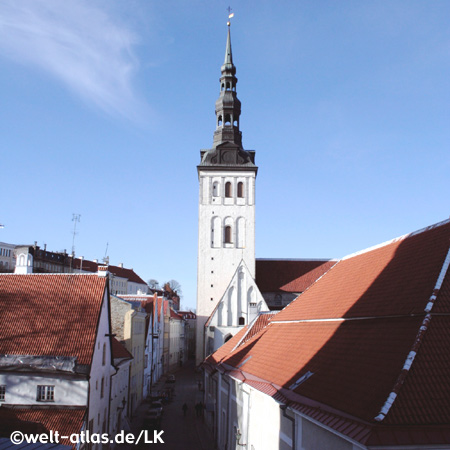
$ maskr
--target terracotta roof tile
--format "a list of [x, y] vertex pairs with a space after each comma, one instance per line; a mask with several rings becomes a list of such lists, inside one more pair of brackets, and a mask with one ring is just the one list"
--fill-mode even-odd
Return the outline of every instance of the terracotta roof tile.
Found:
[[112, 348], [113, 358], [116, 359], [133, 359], [133, 357], [130, 352], [126, 349], [124, 345], [119, 342], [114, 336], [112, 339]]
[[275, 312], [264, 313], [260, 313], [257, 317], [249, 326], [248, 332], [246, 333], [244, 337], [240, 343], [240, 346], [246, 342], [256, 335], [269, 324], [270, 320], [277, 314], [276, 310]]
[[114, 275], [119, 277], [128, 279], [128, 281], [146, 285], [146, 282], [135, 273], [133, 269], [129, 269], [117, 266], [114, 266], [108, 265], [108, 270]]
[[[275, 387], [279, 390], [274, 396], [287, 396], [292, 407], [308, 409], [307, 414], [362, 442], [380, 442], [384, 444], [421, 442], [434, 443], [445, 442], [450, 422], [450, 359], [447, 352], [450, 347], [450, 271], [447, 266], [450, 240], [450, 222], [446, 221], [343, 259], [293, 302], [271, 319], [261, 331], [237, 347], [229, 342], [208, 358], [209, 362], [248, 379], [255, 378], [255, 387], [268, 393]], [[398, 394], [392, 404], [386, 408], [381, 422], [377, 421], [392, 392]]]
[[92, 358], [97, 329], [97, 325], [106, 287], [106, 278], [95, 275], [53, 274], [38, 274], [24, 275], [2, 274], [0, 278], [0, 354], [72, 356], [77, 357], [79, 364], [90, 364]]
[[[69, 436], [74, 433], [79, 434], [82, 428], [84, 416], [86, 412], [86, 408], [41, 408], [17, 407], [11, 408], [3, 406], [0, 410], [0, 435], [17, 430], [25, 432], [36, 432], [59, 431], [60, 436]], [[60, 444], [73, 446], [68, 439], [61, 439]]]
[[300, 293], [304, 291], [334, 265], [337, 261], [329, 260], [282, 260], [256, 259], [256, 284], [261, 292], [285, 292]]
[[449, 248], [450, 222], [425, 231], [398, 239], [374, 249], [341, 260], [317, 283], [312, 286], [277, 315], [277, 320], [314, 319], [349, 317], [368, 317], [423, 313], [431, 295]]

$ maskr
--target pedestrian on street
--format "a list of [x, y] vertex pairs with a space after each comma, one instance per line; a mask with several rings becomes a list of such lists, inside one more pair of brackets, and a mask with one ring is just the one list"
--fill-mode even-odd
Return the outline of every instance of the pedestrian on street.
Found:
[[186, 417], [186, 415], [188, 408], [187, 404], [185, 402], [182, 407], [184, 417], [185, 415]]

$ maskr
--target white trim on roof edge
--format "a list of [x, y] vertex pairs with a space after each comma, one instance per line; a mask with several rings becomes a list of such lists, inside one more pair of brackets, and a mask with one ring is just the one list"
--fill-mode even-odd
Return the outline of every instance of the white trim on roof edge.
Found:
[[443, 221], [423, 228], [418, 230], [398, 237], [384, 242], [353, 253], [346, 256], [341, 259], [341, 261], [366, 253], [399, 241], [430, 230], [446, 224], [450, 222], [450, 219], [448, 219]]

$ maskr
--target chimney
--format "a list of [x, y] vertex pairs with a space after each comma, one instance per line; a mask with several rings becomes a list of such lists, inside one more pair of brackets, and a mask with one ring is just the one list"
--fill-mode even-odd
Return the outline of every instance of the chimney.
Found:
[[120, 263], [119, 266], [121, 268], [123, 268], [123, 263]]
[[98, 277], [107, 277], [109, 273], [108, 270], [107, 266], [98, 266]]

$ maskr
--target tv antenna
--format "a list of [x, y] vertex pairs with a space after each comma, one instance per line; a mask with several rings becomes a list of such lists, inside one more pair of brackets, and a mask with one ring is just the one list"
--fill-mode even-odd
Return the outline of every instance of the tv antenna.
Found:
[[106, 265], [109, 265], [109, 256], [107, 256], [108, 248], [109, 244], [107, 241], [106, 247], [105, 254], [102, 260]]
[[75, 214], [74, 212], [72, 219], [72, 220], [74, 223], [73, 233], [72, 250], [72, 258], [76, 257], [75, 256], [75, 236], [78, 234], [76, 230], [77, 224], [77, 222], [80, 222], [80, 219], [81, 215], [79, 214]]

